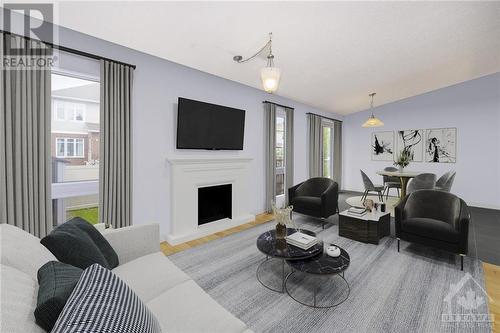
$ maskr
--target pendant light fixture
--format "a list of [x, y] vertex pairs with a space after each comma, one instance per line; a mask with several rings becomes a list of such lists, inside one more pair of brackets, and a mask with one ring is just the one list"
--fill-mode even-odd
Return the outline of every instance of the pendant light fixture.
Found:
[[368, 120], [363, 123], [362, 127], [366, 128], [375, 127], [379, 127], [384, 126], [384, 123], [378, 118], [374, 116], [373, 112], [374, 102], [373, 102], [375, 94], [377, 93], [370, 93], [369, 95], [371, 99], [370, 106], [371, 111], [371, 115], [368, 119]]
[[268, 48], [267, 63], [266, 67], [261, 69], [260, 74], [262, 85], [264, 90], [269, 93], [273, 93], [277, 91], [279, 87], [280, 77], [281, 73], [279, 68], [275, 67], [274, 62], [274, 56], [272, 53], [272, 33], [269, 33], [269, 41], [256, 53], [252, 56], [246, 59], [239, 55], [233, 57], [233, 60], [239, 63], [243, 63], [248, 61], [254, 58], [263, 52]]

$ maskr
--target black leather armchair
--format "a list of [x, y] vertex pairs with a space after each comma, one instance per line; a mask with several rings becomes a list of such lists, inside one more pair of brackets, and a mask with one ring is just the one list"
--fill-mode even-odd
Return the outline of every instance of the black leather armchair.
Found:
[[463, 270], [463, 258], [468, 252], [468, 238], [470, 215], [468, 207], [464, 201], [451, 193], [435, 190], [419, 190], [405, 196], [395, 208], [395, 227], [398, 244], [398, 253], [400, 248], [400, 240], [404, 240], [434, 247], [461, 255], [461, 270]]
[[338, 184], [329, 178], [315, 177], [294, 186], [288, 189], [289, 204], [293, 205], [293, 211], [299, 213], [323, 219], [323, 229], [324, 227], [324, 220], [330, 216], [338, 212]]

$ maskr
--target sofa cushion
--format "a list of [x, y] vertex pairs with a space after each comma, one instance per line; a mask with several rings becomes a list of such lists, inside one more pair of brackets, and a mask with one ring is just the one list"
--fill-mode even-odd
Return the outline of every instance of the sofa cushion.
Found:
[[161, 331], [158, 321], [147, 307], [128, 286], [109, 270], [97, 264], [93, 264], [84, 271], [58, 319], [51, 333], [86, 333], [97, 332], [120, 333], [125, 332], [160, 333]]
[[129, 286], [133, 289], [136, 294], [146, 303], [163, 292], [177, 285], [190, 279], [190, 277], [177, 267], [161, 252], [158, 252], [153, 254], [147, 255], [126, 263], [115, 268], [113, 272]]
[[110, 269], [118, 266], [118, 256], [101, 233], [85, 220], [77, 217], [72, 219], [57, 227], [48, 235], [39, 241], [44, 245], [56, 256], [59, 261], [84, 269], [95, 263]]
[[63, 263], [56, 261], [51, 261], [42, 266], [38, 272], [38, 278], [39, 286], [38, 291], [37, 306], [34, 313], [37, 324], [49, 332], [53, 327], [78, 281], [83, 271], [82, 269]]
[[40, 243], [40, 239], [19, 228], [11, 225], [2, 223], [0, 226], [0, 244], [1, 264], [13, 267], [27, 274], [36, 282], [37, 274], [40, 267], [49, 261], [56, 259], [52, 253]]
[[45, 331], [35, 323], [34, 311], [36, 306], [37, 291], [38, 283], [30, 275], [15, 268], [1, 264], [0, 267], [0, 281], [1, 285], [0, 302], [0, 332], [17, 333], [43, 333]]
[[221, 333], [230, 332], [232, 333], [245, 331], [246, 325], [221, 306], [206, 293], [193, 281], [189, 280], [166, 291], [146, 304], [158, 319], [164, 331], [174, 333], [211, 333], [216, 332]]
[[445, 222], [433, 219], [427, 218], [412, 218], [401, 221], [401, 227], [403, 231], [424, 237], [426, 237], [451, 243], [456, 243], [459, 241], [460, 233], [454, 229], [451, 225]]

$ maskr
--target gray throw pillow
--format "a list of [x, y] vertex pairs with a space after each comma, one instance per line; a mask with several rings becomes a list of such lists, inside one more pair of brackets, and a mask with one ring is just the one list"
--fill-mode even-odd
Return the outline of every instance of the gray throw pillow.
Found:
[[110, 269], [117, 267], [119, 263], [117, 254], [101, 233], [87, 221], [81, 218], [77, 217], [64, 223], [57, 227], [48, 235], [39, 241], [50, 250], [59, 261], [84, 269], [95, 263]]
[[39, 285], [37, 304], [34, 314], [37, 324], [48, 332], [50, 332], [59, 316], [78, 281], [83, 271], [82, 269], [63, 263], [56, 261], [50, 261], [44, 265], [38, 270], [37, 277]]
[[53, 328], [52, 333], [96, 333], [100, 332], [113, 333], [161, 333], [161, 329], [158, 321], [154, 315], [132, 290], [121, 280], [109, 270], [95, 263], [84, 271]]

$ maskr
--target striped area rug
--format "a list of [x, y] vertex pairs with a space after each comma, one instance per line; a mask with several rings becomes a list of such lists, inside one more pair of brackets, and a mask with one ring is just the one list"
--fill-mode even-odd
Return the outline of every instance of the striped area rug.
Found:
[[[287, 295], [274, 292], [263, 287], [256, 278], [256, 268], [266, 257], [256, 249], [256, 239], [262, 233], [274, 227], [272, 222], [237, 233], [173, 255], [168, 257], [189, 275], [219, 303], [243, 321], [255, 332], [458, 332], [490, 332], [490, 325], [484, 315], [488, 315], [487, 296], [484, 292], [483, 272], [481, 262], [472, 258], [465, 258], [464, 272], [460, 272], [460, 265], [458, 256], [402, 241], [401, 253], [397, 253], [396, 240], [392, 237], [385, 237], [379, 245], [365, 244], [338, 236], [337, 217], [323, 231], [318, 221], [305, 217], [298, 217], [294, 220], [302, 228], [317, 232], [318, 237], [326, 243], [334, 243], [344, 248], [350, 255], [351, 263], [344, 275], [350, 286], [349, 298], [337, 307], [328, 309], [316, 309], [307, 307], [296, 302]], [[296, 274], [289, 281], [288, 287], [297, 299], [311, 302], [314, 288], [319, 288], [317, 299], [322, 304], [342, 298], [345, 288], [340, 278], [326, 278]], [[280, 261], [274, 260], [264, 263], [262, 279], [279, 287], [281, 268]]]

